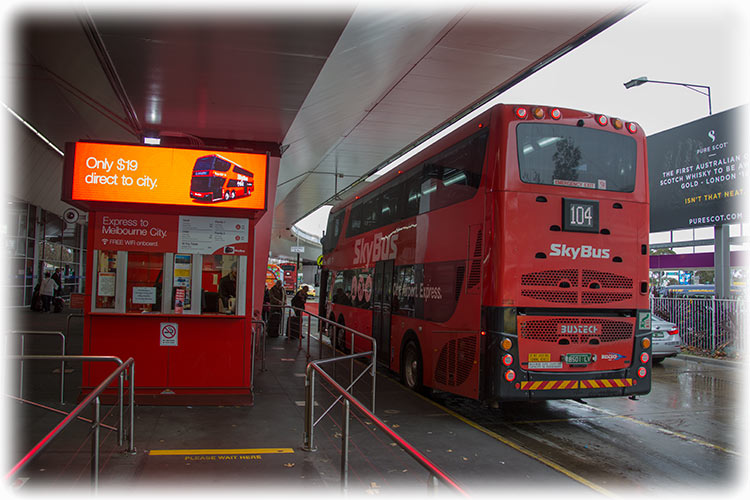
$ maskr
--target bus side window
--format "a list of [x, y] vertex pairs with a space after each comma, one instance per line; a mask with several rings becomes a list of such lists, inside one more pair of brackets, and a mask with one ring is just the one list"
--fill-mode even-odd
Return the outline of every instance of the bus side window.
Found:
[[399, 219], [399, 205], [403, 195], [403, 182], [391, 187], [379, 197], [381, 202], [378, 217], [378, 226], [382, 226], [387, 225]]
[[362, 232], [362, 203], [352, 205], [350, 213], [349, 222], [347, 229], [347, 237], [354, 236]]
[[402, 211], [401, 218], [407, 218], [415, 216], [419, 213], [420, 200], [421, 196], [420, 186], [421, 182], [421, 172], [418, 172], [417, 175], [413, 175], [405, 181], [404, 191], [406, 199], [403, 210]]
[[380, 211], [380, 196], [371, 199], [364, 203], [362, 213], [363, 231], [368, 231], [377, 227], [378, 225], [378, 214]]

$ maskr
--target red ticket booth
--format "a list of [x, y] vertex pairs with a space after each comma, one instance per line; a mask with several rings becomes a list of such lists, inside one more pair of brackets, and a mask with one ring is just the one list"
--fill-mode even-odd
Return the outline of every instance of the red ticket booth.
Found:
[[[124, 360], [132, 356], [136, 361], [135, 380], [137, 400], [142, 403], [172, 404], [251, 404], [252, 343], [252, 314], [261, 308], [269, 234], [260, 234], [258, 221], [266, 213], [269, 154], [81, 142], [67, 145], [63, 200], [89, 212], [86, 285], [84, 303], [84, 355], [114, 355]], [[97, 386], [113, 366], [85, 362], [83, 369], [83, 394]], [[263, 233], [270, 233], [270, 225], [264, 224]]]

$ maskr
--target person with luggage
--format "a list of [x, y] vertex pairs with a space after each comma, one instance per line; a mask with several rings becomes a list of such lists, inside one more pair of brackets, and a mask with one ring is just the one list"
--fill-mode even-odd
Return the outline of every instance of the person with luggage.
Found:
[[307, 285], [303, 285], [300, 289], [294, 296], [292, 299], [291, 304], [295, 309], [294, 310], [295, 316], [290, 316], [288, 333], [290, 337], [297, 338], [300, 336], [301, 325], [302, 321], [302, 311], [305, 307], [307, 300], [307, 295], [309, 288]]
[[285, 305], [285, 291], [280, 280], [277, 280], [273, 287], [269, 290], [270, 310], [270, 315], [268, 323], [267, 334], [270, 337], [278, 337], [282, 314], [283, 310], [281, 306]]
[[50, 272], [46, 271], [44, 274], [44, 278], [41, 280], [39, 292], [43, 303], [42, 308], [42, 312], [51, 312], [51, 306], [54, 294], [58, 288], [57, 282], [51, 278]]

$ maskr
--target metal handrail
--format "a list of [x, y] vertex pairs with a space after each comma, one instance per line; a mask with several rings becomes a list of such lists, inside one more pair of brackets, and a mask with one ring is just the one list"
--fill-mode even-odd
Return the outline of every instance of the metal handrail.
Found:
[[[8, 334], [13, 334], [21, 336], [20, 354], [23, 356], [25, 353], [25, 335], [56, 335], [61, 337], [61, 355], [65, 357], [66, 341], [66, 337], [61, 331], [42, 331], [20, 330], [9, 331]], [[60, 404], [64, 406], [64, 382], [65, 360], [61, 361], [60, 376]], [[19, 397], [23, 399], [24, 373], [24, 364], [22, 359], [20, 365], [19, 388]]]
[[[380, 420], [377, 416], [339, 384], [319, 366], [320, 361], [312, 361], [307, 368], [307, 375], [314, 382], [313, 372], [317, 372], [345, 399], [344, 406], [344, 420], [342, 427], [341, 468], [342, 489], [346, 490], [348, 486], [348, 453], [350, 405], [353, 405], [386, 434], [402, 449], [419, 463], [429, 473], [428, 490], [434, 491], [437, 481], [449, 487], [455, 492], [466, 497], [470, 496], [448, 474], [442, 471], [431, 461], [386, 424]], [[306, 388], [311, 397], [312, 384]], [[308, 401], [306, 405], [312, 408], [312, 401]]]
[[[308, 364], [305, 383], [306, 390], [305, 409], [305, 426], [303, 438], [303, 449], [307, 451], [315, 451], [314, 440], [314, 428], [342, 398], [342, 396], [337, 397], [330, 406], [324, 410], [316, 422], [314, 418], [314, 391], [315, 383], [314, 372], [311, 372]], [[316, 366], [348, 359], [369, 356], [373, 352], [368, 351], [324, 360], [319, 360], [315, 362]], [[348, 392], [352, 390], [353, 386], [356, 381], [351, 381], [349, 387], [343, 389]]]
[[66, 333], [70, 334], [70, 322], [72, 318], [84, 318], [84, 315], [81, 313], [72, 313], [67, 316], [66, 331]]
[[95, 492], [98, 491], [99, 461], [99, 430], [101, 426], [100, 415], [100, 404], [99, 395], [106, 390], [117, 376], [120, 380], [120, 391], [119, 395], [120, 411], [120, 444], [122, 444], [123, 414], [123, 375], [129, 370], [130, 374], [128, 378], [130, 387], [129, 394], [130, 415], [129, 442], [128, 452], [135, 453], [134, 440], [134, 361], [131, 357], [123, 363], [120, 359], [114, 356], [55, 356], [29, 355], [27, 356], [8, 356], [8, 359], [63, 359], [67, 361], [72, 361], [76, 360], [114, 362], [118, 363], [118, 367], [90, 393], [56, 426], [38, 443], [6, 474], [5, 479], [8, 480], [39, 454], [49, 442], [62, 432], [71, 422], [77, 419], [79, 415], [89, 404], [94, 403], [94, 415], [91, 470], [92, 474], [92, 486]]
[[[355, 336], [365, 340], [371, 344], [371, 350], [372, 360], [371, 364], [365, 367], [365, 372], [368, 368], [371, 370], [372, 386], [371, 411], [375, 411], [376, 376], [377, 358], [377, 342], [375, 338], [336, 322], [308, 311], [302, 308], [297, 308], [290, 305], [270, 305], [271, 308], [282, 308], [282, 324], [285, 316], [284, 313], [287, 309], [300, 312], [308, 317], [306, 358], [311, 359], [310, 349], [311, 327], [311, 321], [313, 317], [327, 326], [320, 328], [321, 336], [319, 339], [319, 351], [318, 358], [322, 358], [322, 334], [328, 331], [329, 327], [333, 326], [333, 332], [331, 344], [334, 359], [341, 359], [337, 354], [336, 346], [338, 338], [338, 331], [342, 330], [345, 334], [350, 333], [353, 337]], [[353, 380], [353, 367], [354, 359], [361, 356], [348, 357], [348, 355], [346, 359], [351, 359], [350, 378], [350, 385]], [[350, 354], [355, 354], [355, 346], [354, 339], [352, 338]], [[302, 335], [300, 335], [299, 342], [299, 350], [303, 350], [302, 343]]]
[[265, 371], [265, 350], [266, 328], [266, 322], [262, 320], [252, 320], [250, 325], [260, 325], [260, 336], [256, 335], [257, 328], [254, 328], [252, 344], [250, 388], [251, 394], [254, 389], [254, 380], [255, 364], [256, 352], [255, 354], [256, 344], [260, 338], [262, 343], [261, 352], [261, 371]]

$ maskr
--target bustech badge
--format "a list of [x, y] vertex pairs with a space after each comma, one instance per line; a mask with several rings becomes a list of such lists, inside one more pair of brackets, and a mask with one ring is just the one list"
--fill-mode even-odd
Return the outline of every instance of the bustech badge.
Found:
[[564, 244], [554, 243], [550, 245], [550, 257], [568, 257], [573, 259], [582, 258], [608, 259], [610, 256], [610, 249], [603, 249], [597, 248], [587, 245], [583, 245], [579, 247], [569, 247]]

